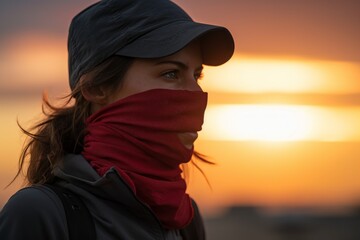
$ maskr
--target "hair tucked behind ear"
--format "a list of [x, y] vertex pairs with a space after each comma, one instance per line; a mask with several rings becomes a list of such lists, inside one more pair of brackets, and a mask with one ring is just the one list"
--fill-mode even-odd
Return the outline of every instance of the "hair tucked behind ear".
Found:
[[54, 177], [52, 170], [65, 154], [70, 153], [78, 154], [82, 151], [83, 145], [83, 139], [85, 132], [85, 120], [91, 113], [91, 103], [86, 100], [81, 93], [83, 88], [93, 88], [101, 86], [114, 89], [121, 84], [122, 79], [132, 62], [133, 58], [115, 56], [110, 58], [89, 72], [83, 75], [81, 80], [69, 95], [65, 97], [65, 104], [60, 107], [55, 106], [51, 104], [47, 96], [43, 94], [43, 113], [45, 118], [28, 130], [25, 129], [18, 124], [21, 129], [29, 138], [22, 151], [19, 160], [19, 168], [14, 180], [24, 170], [27, 159], [28, 161], [28, 167], [26, 173], [26, 179], [29, 184], [41, 184], [52, 181]]

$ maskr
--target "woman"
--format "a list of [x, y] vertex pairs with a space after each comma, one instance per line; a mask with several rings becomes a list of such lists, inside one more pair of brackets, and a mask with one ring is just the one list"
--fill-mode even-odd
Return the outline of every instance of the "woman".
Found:
[[190, 161], [193, 155], [201, 157], [193, 151], [193, 144], [202, 126], [207, 97], [196, 81], [202, 76], [203, 64], [216, 66], [224, 63], [232, 56], [234, 49], [233, 39], [228, 30], [222, 27], [196, 23], [178, 6], [168, 0], [103, 0], [87, 8], [74, 17], [70, 26], [68, 44], [70, 85], [72, 92], [66, 107], [56, 109], [44, 98], [44, 103], [48, 108], [47, 118], [34, 127], [35, 134], [27, 132], [31, 139], [22, 152], [19, 171], [23, 168], [26, 156], [30, 155], [27, 176], [30, 187], [20, 190], [7, 203], [0, 215], [0, 239], [69, 239], [70, 224], [61, 201], [51, 186], [64, 189], [82, 200], [89, 211], [96, 239], [205, 239], [201, 218], [195, 204], [186, 192], [186, 184], [179, 166]]

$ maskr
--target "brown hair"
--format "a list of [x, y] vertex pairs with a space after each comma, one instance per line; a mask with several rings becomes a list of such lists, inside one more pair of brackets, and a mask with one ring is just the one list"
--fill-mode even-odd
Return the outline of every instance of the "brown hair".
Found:
[[[27, 184], [42, 184], [53, 181], [54, 177], [52, 171], [54, 167], [62, 158], [67, 153], [79, 154], [82, 150], [85, 131], [85, 120], [91, 113], [91, 103], [84, 98], [82, 94], [82, 89], [87, 88], [87, 89], [96, 88], [100, 86], [114, 90], [121, 86], [122, 80], [125, 74], [133, 61], [133, 58], [114, 56], [108, 59], [96, 67], [91, 71], [83, 75], [80, 80], [70, 94], [64, 98], [66, 103], [61, 107], [57, 107], [51, 104], [47, 96], [43, 94], [43, 105], [42, 109], [45, 119], [36, 124], [28, 130], [25, 129], [19, 125], [21, 129], [29, 138], [22, 151], [19, 160], [19, 168], [14, 180], [24, 169], [27, 158], [29, 163], [26, 173]], [[194, 156], [204, 162], [211, 163], [202, 155], [195, 152]], [[192, 159], [193, 164], [204, 175], [203, 171], [199, 167]], [[184, 171], [186, 176], [187, 171], [185, 166]]]
[[65, 153], [72, 153], [76, 154], [80, 153], [83, 147], [83, 139], [85, 131], [85, 120], [91, 113], [91, 103], [84, 98], [81, 92], [82, 88], [95, 88], [101, 86], [107, 87], [110, 89], [114, 89], [121, 84], [121, 80], [132, 63], [133, 59], [127, 57], [113, 56], [108, 59], [96, 67], [91, 71], [83, 75], [81, 79], [69, 95], [64, 97], [65, 103], [62, 107], [57, 107], [51, 104], [47, 96], [43, 94], [43, 105], [42, 109], [45, 119], [36, 124], [27, 131], [19, 125], [21, 129], [29, 138], [22, 151], [19, 160], [19, 168], [15, 177], [16, 179], [25, 167], [25, 163], [28, 158], [28, 167], [26, 173], [26, 177], [28, 184], [41, 184], [52, 181], [54, 177], [52, 170], [58, 161], [59, 162]]

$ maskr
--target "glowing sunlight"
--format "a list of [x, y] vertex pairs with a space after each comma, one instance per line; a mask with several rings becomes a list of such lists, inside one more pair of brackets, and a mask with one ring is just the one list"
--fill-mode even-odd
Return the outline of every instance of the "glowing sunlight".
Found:
[[229, 140], [234, 141], [238, 140], [245, 141], [295, 141], [302, 140], [329, 141], [360, 140], [360, 128], [356, 125], [360, 120], [360, 109], [355, 107], [349, 108], [329, 108], [308, 106], [290, 105], [264, 105], [260, 104], [246, 105], [229, 105], [213, 105], [209, 107], [206, 113], [205, 122], [201, 136], [205, 139], [212, 140]]

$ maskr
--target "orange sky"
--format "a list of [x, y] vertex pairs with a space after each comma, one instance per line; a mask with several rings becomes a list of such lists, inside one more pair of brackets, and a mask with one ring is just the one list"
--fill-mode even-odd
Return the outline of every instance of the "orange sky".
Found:
[[[360, 128], [357, 124], [360, 120], [360, 50], [357, 45], [360, 41], [359, 16], [360, 2], [348, 0], [291, 1], [285, 0], [270, 1], [262, 0], [219, 1], [211, 0], [188, 1], [176, 0], [197, 20], [227, 26], [234, 34], [236, 42], [236, 54], [230, 62], [218, 68], [205, 68], [205, 77], [201, 85], [210, 94], [207, 120], [196, 147], [216, 162], [217, 166], [203, 166], [212, 186], [212, 191], [198, 172], [194, 172], [190, 180], [190, 191], [208, 213], [226, 204], [255, 204], [265, 206], [349, 206], [360, 202], [360, 183], [357, 179], [360, 171]], [[16, 125], [16, 117], [27, 126], [40, 112], [40, 95], [45, 88], [54, 96], [67, 92], [66, 31], [72, 15], [93, 1], [49, 2], [44, 0], [42, 4], [31, 4], [35, 0], [0, 2], [0, 28], [3, 32], [0, 39], [0, 111], [1, 117], [0, 187], [4, 187], [15, 173], [18, 155], [23, 141]], [[19, 187], [15, 185], [0, 193], [0, 206]]]

